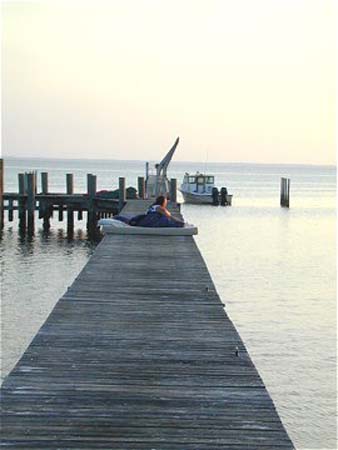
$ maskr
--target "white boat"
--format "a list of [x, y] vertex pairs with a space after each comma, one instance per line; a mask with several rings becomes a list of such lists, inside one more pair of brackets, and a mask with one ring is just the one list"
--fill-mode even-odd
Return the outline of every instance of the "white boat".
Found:
[[226, 188], [222, 188], [220, 193], [215, 185], [215, 176], [197, 172], [194, 174], [185, 173], [183, 181], [179, 189], [183, 196], [185, 203], [200, 204], [218, 204], [220, 203], [231, 207], [232, 197], [233, 196], [228, 194]]

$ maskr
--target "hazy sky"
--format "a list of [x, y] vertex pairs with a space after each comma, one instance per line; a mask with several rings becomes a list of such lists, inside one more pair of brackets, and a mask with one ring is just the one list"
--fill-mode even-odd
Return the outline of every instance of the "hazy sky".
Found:
[[160, 159], [178, 135], [182, 140], [175, 154], [175, 160], [220, 161], [236, 161], [335, 164], [335, 0], [157, 0], [61, 1], [40, 2], [3, 2], [3, 51], [2, 56], [3, 152], [4, 156], [38, 156], [79, 158]]

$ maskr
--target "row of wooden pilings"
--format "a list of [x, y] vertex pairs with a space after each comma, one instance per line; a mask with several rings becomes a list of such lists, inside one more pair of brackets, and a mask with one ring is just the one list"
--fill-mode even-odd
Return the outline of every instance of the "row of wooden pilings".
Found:
[[[78, 212], [78, 220], [83, 220], [83, 211], [87, 212], [87, 229], [91, 231], [98, 217], [94, 201], [96, 194], [96, 176], [89, 174], [87, 176], [87, 194], [74, 194], [74, 178], [73, 174], [66, 174], [66, 194], [49, 192], [48, 181], [48, 172], [41, 172], [41, 190], [38, 194], [37, 185], [37, 172], [18, 173], [18, 196], [12, 193], [4, 194], [4, 199], [8, 199], [8, 204], [6, 209], [8, 209], [8, 220], [13, 222], [13, 211], [17, 209], [20, 229], [28, 229], [28, 231], [33, 231], [35, 222], [35, 211], [38, 210], [38, 217], [43, 220], [43, 226], [45, 230], [50, 229], [50, 220], [53, 216], [56, 209], [58, 212], [58, 217], [59, 221], [63, 221], [65, 211], [67, 215], [67, 229], [69, 233], [74, 229], [74, 213]], [[17, 204], [15, 208], [15, 200]]]
[[[77, 213], [77, 220], [83, 220], [83, 213], [87, 213], [87, 229], [90, 234], [97, 234], [97, 221], [101, 218], [112, 217], [122, 209], [128, 199], [133, 198], [145, 199], [146, 195], [146, 182], [144, 177], [137, 177], [137, 189], [130, 187], [126, 187], [126, 177], [118, 177], [118, 189], [109, 192], [107, 197], [104, 191], [97, 192], [97, 176], [92, 174], [87, 174], [87, 193], [74, 194], [74, 174], [66, 174], [66, 193], [60, 193], [50, 192], [48, 184], [48, 172], [41, 172], [41, 188], [38, 193], [37, 182], [37, 172], [18, 173], [18, 192], [3, 192], [3, 184], [1, 184], [0, 196], [1, 214], [1, 228], [4, 223], [4, 210], [8, 210], [8, 222], [14, 221], [14, 211], [18, 212], [19, 229], [23, 232], [34, 232], [35, 218], [35, 212], [38, 211], [38, 218], [43, 220], [43, 230], [48, 230], [55, 211], [58, 213], [58, 220], [62, 222], [66, 213], [68, 234], [72, 234], [74, 227], [74, 214]], [[170, 199], [176, 203], [177, 179], [171, 179]], [[116, 193], [114, 198], [108, 196], [112, 193]], [[3, 183], [3, 177], [0, 181]]]

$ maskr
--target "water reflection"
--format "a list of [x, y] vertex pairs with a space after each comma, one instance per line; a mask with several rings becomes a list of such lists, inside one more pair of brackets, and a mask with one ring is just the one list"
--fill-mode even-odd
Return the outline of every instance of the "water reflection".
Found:
[[66, 229], [60, 228], [52, 228], [47, 231], [37, 225], [35, 234], [23, 233], [17, 228], [15, 223], [5, 225], [0, 243], [0, 253], [2, 272], [2, 308], [1, 312], [2, 360], [2, 378], [9, 372], [45, 320], [55, 304], [81, 270], [94, 250], [100, 237], [93, 239], [88, 237], [86, 230], [80, 228], [76, 228], [73, 236], [69, 236]]

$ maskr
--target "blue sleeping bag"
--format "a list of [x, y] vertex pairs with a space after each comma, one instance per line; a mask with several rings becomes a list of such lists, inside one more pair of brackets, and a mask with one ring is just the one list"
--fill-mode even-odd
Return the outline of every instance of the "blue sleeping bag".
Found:
[[132, 226], [147, 227], [173, 227], [177, 228], [180, 227], [184, 227], [184, 223], [176, 221], [156, 211], [156, 208], [150, 207], [146, 214], [139, 215], [129, 218], [122, 216], [115, 216], [114, 219], [119, 220]]
[[129, 221], [129, 225], [143, 227], [183, 227], [185, 223], [178, 222], [159, 213], [155, 212], [151, 212], [146, 214], [142, 214], [134, 217]]

